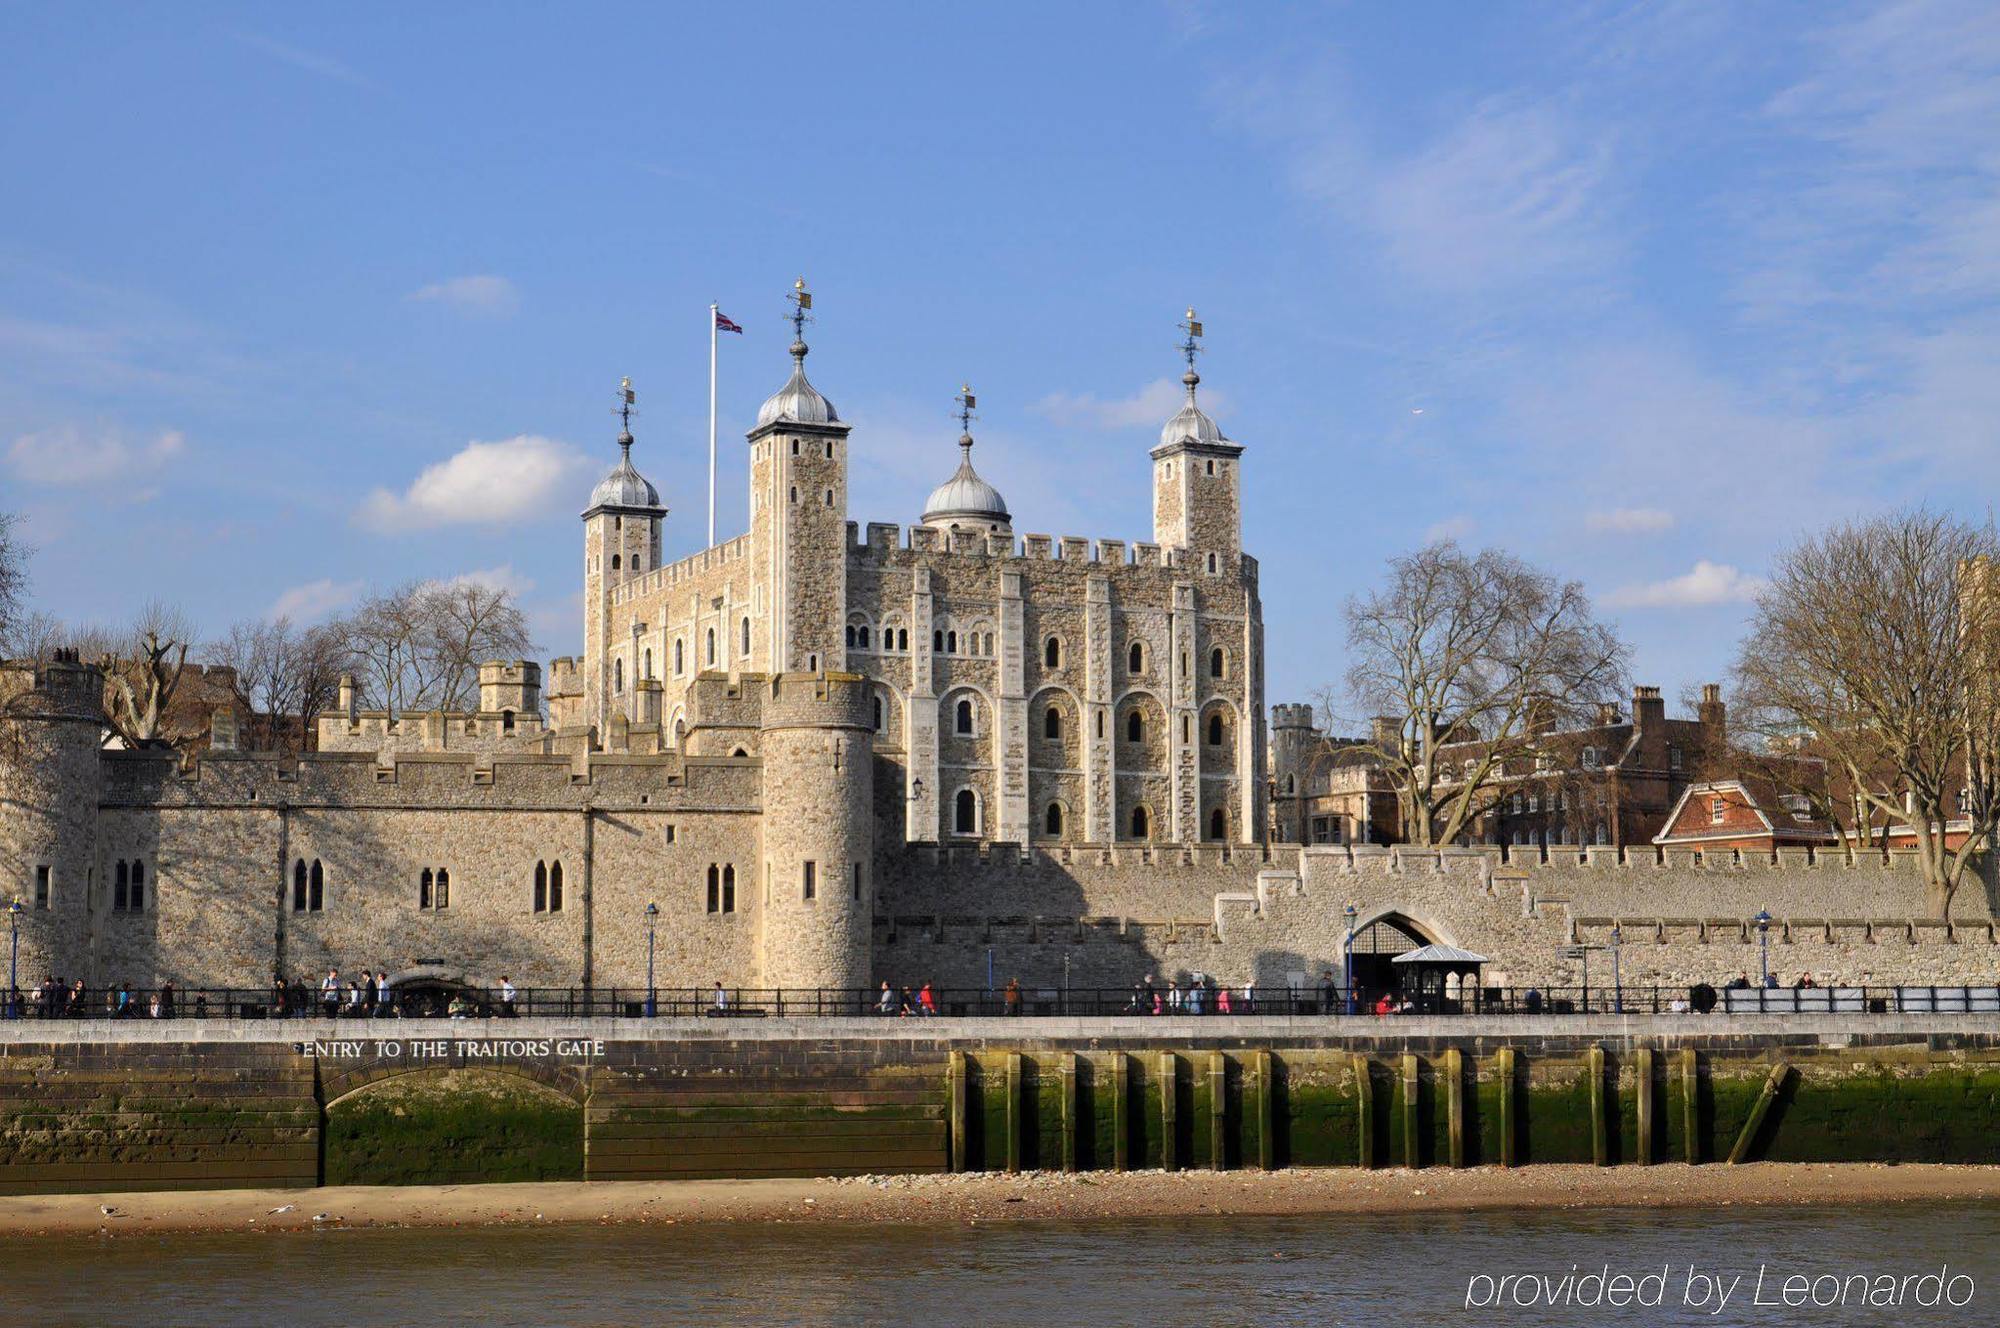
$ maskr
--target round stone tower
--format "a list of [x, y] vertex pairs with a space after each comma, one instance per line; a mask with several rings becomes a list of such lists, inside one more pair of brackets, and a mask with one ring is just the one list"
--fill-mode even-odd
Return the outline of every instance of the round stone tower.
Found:
[[[0, 910], [16, 899], [20, 902], [18, 983], [30, 991], [47, 976], [86, 977], [89, 892], [93, 885], [100, 786], [103, 678], [97, 667], [80, 663], [72, 652], [59, 652], [56, 660], [39, 668], [26, 662], [0, 665]], [[5, 986], [8, 972], [0, 966], [0, 988]], [[1, 966], [9, 955], [0, 949]]]
[[857, 675], [788, 673], [765, 679], [760, 734], [762, 760], [765, 887], [760, 926], [762, 982], [768, 987], [864, 990], [871, 972], [874, 849], [872, 728], [868, 683]]
[[1302, 808], [1309, 774], [1308, 766], [1316, 736], [1313, 726], [1313, 707], [1306, 704], [1278, 704], [1271, 707], [1272, 738], [1271, 751], [1271, 776], [1275, 792], [1273, 808], [1275, 842], [1304, 843]]

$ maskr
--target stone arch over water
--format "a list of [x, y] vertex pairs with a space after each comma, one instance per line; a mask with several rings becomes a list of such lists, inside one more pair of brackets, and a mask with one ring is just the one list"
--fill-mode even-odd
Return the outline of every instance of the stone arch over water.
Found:
[[584, 1170], [584, 1122], [587, 1087], [582, 1070], [547, 1068], [530, 1061], [467, 1065], [390, 1063], [379, 1060], [322, 1075], [323, 1184], [437, 1184], [583, 1179]]

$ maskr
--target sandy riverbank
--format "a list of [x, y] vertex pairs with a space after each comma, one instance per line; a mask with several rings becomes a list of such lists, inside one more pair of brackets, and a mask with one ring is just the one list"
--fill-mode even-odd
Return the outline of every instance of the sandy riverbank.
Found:
[[2000, 1167], [1762, 1164], [1739, 1167], [1670, 1165], [1608, 1169], [1549, 1165], [1520, 1170], [1205, 1172], [926, 1176], [847, 1179], [516, 1184], [387, 1188], [365, 1187], [0, 1197], [0, 1237], [52, 1234], [121, 1237], [183, 1231], [304, 1230], [333, 1223], [350, 1227], [588, 1223], [1013, 1221], [1159, 1217], [1195, 1214], [1283, 1215], [1574, 1207], [1672, 1207], [2000, 1200]]

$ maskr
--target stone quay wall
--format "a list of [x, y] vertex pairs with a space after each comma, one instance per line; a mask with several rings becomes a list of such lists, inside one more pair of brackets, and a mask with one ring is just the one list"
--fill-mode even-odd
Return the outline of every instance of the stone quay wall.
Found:
[[0, 1023], [0, 1193], [518, 1180], [802, 1176], [957, 1170], [1628, 1164], [1748, 1160], [2000, 1162], [2000, 1030], [1990, 1016], [1888, 1016], [1835, 1019], [1789, 1016], [1323, 1019], [1288, 1017], [1118, 1019], [504, 1020], [355, 1028], [336, 1022]]

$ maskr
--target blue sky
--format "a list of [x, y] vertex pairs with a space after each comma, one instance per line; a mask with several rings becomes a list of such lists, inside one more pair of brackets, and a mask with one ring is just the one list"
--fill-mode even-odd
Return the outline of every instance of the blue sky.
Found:
[[1007, 495], [1021, 531], [1131, 538], [1150, 533], [1146, 451], [1173, 405], [1177, 316], [1192, 302], [1209, 328], [1203, 394], [1246, 454], [1246, 545], [1263, 563], [1271, 700], [1304, 699], [1342, 672], [1338, 606], [1391, 556], [1439, 532], [1506, 547], [1585, 583], [1635, 646], [1637, 676], [1675, 692], [1721, 673], [1773, 551], [1822, 521], [1920, 500], [1983, 516], [2000, 473], [2000, 11], [1989, 5], [1088, 5], [1084, 6], [24, 6], [0, 8], [0, 180], [0, 509], [26, 513], [37, 609], [114, 622], [155, 596], [179, 600], [208, 631], [284, 609], [306, 619], [408, 577], [488, 576], [520, 589], [547, 656], [578, 649], [581, 500], [615, 456], [612, 390], [627, 373], [641, 392], [636, 459], [668, 499], [670, 555], [704, 542], [707, 302], [747, 327], [722, 347], [722, 532], [744, 524], [743, 429], [786, 371], [782, 294], [803, 273], [819, 296], [811, 373], [855, 427], [852, 518], [909, 522], [956, 461], [951, 395], [966, 380], [980, 393], [978, 466]]

